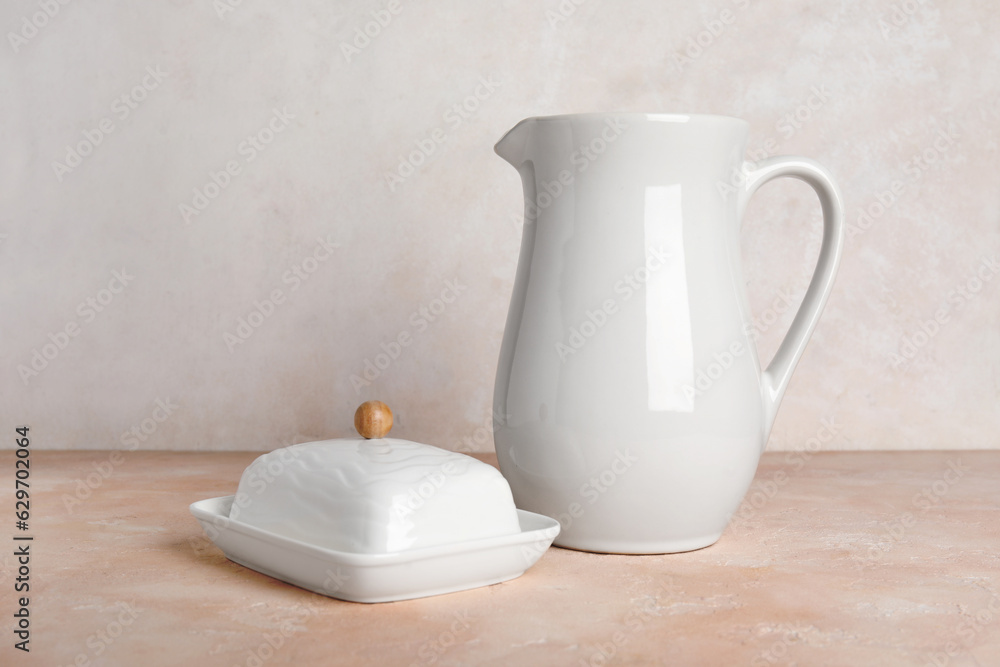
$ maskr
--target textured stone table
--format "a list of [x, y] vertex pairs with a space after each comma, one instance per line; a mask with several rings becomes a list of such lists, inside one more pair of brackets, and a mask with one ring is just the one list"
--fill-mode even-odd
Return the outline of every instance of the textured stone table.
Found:
[[[718, 544], [698, 552], [661, 556], [596, 555], [553, 548], [521, 578], [492, 587], [420, 600], [376, 605], [352, 604], [314, 595], [229, 562], [205, 538], [186, 506], [193, 501], [233, 493], [240, 475], [255, 453], [37, 452], [32, 453], [31, 654], [14, 650], [11, 623], [16, 601], [12, 585], [18, 566], [11, 547], [4, 547], [1, 610], [4, 621], [1, 665], [334, 665], [602, 665], [625, 664], [718, 665], [1000, 665], [1000, 452], [971, 452], [766, 454], [745, 506]], [[11, 546], [13, 534], [13, 452], [0, 452], [3, 506], [10, 508], [2, 538]]]

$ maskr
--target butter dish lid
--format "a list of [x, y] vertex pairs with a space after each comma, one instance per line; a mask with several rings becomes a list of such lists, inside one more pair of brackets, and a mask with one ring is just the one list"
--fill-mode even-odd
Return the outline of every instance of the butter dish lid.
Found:
[[405, 440], [388, 438], [372, 440], [358, 438], [312, 442], [284, 448], [259, 457], [244, 472], [230, 517], [276, 534], [334, 550], [357, 553], [387, 553], [515, 533], [520, 530], [510, 487], [496, 468], [468, 456]]
[[355, 415], [355, 425], [364, 437], [305, 443], [275, 450], [258, 458], [244, 472], [230, 517], [270, 532], [318, 546], [344, 552], [379, 554], [518, 533], [519, 529], [516, 510], [509, 485], [497, 469], [470, 456], [406, 440], [385, 437], [392, 425], [391, 411], [381, 402], [364, 403]]

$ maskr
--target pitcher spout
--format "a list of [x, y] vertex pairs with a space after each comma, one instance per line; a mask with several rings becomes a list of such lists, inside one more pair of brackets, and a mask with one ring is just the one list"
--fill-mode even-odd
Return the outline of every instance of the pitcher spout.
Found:
[[527, 148], [531, 125], [535, 122], [530, 118], [519, 122], [502, 137], [496, 144], [494, 148], [496, 153], [514, 167], [518, 169], [527, 158]]

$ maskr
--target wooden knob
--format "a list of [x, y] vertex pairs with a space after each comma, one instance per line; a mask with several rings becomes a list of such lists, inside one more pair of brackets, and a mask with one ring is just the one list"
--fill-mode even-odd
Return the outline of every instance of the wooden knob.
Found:
[[361, 436], [367, 439], [377, 439], [382, 438], [391, 430], [393, 423], [392, 412], [385, 403], [375, 400], [371, 400], [360, 405], [355, 414], [354, 421], [356, 429]]

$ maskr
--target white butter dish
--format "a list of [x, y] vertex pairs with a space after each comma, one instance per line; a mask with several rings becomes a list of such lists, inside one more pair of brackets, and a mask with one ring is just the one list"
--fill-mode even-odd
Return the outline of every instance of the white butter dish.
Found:
[[469, 456], [410, 441], [383, 437], [393, 425], [391, 411], [381, 402], [369, 402], [360, 407], [354, 421], [364, 438], [326, 440], [284, 447], [260, 456], [244, 470], [235, 495], [196, 502], [189, 507], [211, 540], [234, 562], [317, 593], [355, 602], [382, 602], [422, 597], [484, 586], [515, 578], [535, 564], [560, 531], [556, 520], [516, 509], [508, 483], [497, 469]]
[[331, 550], [265, 531], [229, 518], [234, 495], [194, 502], [189, 508], [208, 536], [230, 560], [264, 574], [317, 593], [344, 600], [367, 603], [389, 602], [431, 596], [495, 584], [518, 577], [537, 562], [559, 532], [559, 523], [548, 517], [517, 509], [519, 533], [384, 554], [349, 553]]

